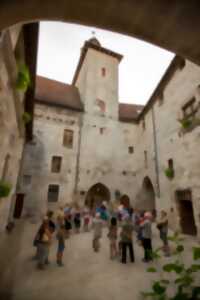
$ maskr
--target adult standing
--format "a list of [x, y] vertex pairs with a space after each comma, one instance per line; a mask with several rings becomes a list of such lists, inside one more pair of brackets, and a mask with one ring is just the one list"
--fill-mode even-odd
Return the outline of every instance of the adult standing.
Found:
[[122, 258], [121, 262], [124, 263], [126, 263], [127, 253], [127, 248], [129, 249], [129, 253], [131, 262], [133, 263], [135, 260], [134, 256], [133, 243], [133, 232], [134, 228], [131, 217], [129, 215], [125, 217], [125, 219], [122, 224], [121, 239], [122, 254]]
[[170, 254], [169, 246], [168, 241], [168, 219], [166, 211], [162, 210], [160, 216], [160, 218], [157, 223], [157, 227], [160, 233], [160, 239], [162, 240], [163, 244], [163, 250], [165, 254], [165, 256], [169, 256]]
[[45, 265], [48, 260], [49, 248], [49, 246], [51, 242], [51, 232], [49, 228], [49, 222], [48, 217], [45, 217], [42, 225], [39, 230], [38, 235], [38, 268], [42, 270], [44, 269]]
[[100, 248], [100, 239], [102, 236], [102, 232], [103, 222], [101, 218], [101, 214], [100, 213], [96, 213], [95, 218], [93, 220], [93, 248], [95, 252], [98, 252]]

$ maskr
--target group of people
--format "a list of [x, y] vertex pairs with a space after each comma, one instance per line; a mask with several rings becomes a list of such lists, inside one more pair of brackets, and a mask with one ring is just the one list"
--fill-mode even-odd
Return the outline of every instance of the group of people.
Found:
[[[110, 219], [109, 218], [108, 232], [107, 236], [110, 241], [110, 259], [119, 258], [122, 263], [126, 263], [127, 259], [127, 250], [129, 250], [130, 261], [133, 262], [135, 261], [133, 242], [134, 231], [137, 238], [138, 243], [142, 246], [144, 250], [144, 254], [143, 261], [146, 262], [153, 260], [152, 239], [152, 223], [156, 222], [160, 235], [160, 237], [163, 243], [163, 247], [162, 248], [166, 256], [170, 256], [170, 252], [168, 242], [168, 220], [166, 211], [161, 211], [161, 214], [157, 221], [154, 212], [140, 212], [131, 208], [126, 208], [122, 207], [116, 212], [112, 213]], [[93, 247], [95, 252], [98, 252], [100, 248], [100, 241], [102, 234], [103, 223], [101, 219], [101, 215], [97, 212], [93, 222]]]
[[168, 220], [166, 211], [161, 211], [161, 217], [156, 221], [155, 212], [141, 212], [130, 207], [119, 206], [116, 210], [107, 208], [106, 203], [103, 203], [92, 210], [87, 207], [81, 208], [77, 205], [73, 207], [68, 205], [56, 212], [48, 211], [35, 236], [33, 244], [36, 248], [36, 252], [34, 258], [37, 262], [38, 269], [44, 269], [49, 263], [49, 254], [54, 235], [57, 241], [57, 254], [56, 258], [58, 266], [63, 266], [63, 254], [64, 252], [66, 239], [70, 237], [72, 231], [79, 233], [81, 229], [87, 232], [93, 229], [92, 246], [94, 251], [99, 253], [100, 247], [100, 241], [103, 234], [103, 228], [108, 227], [107, 235], [110, 245], [110, 258], [112, 259], [119, 258], [122, 263], [127, 263], [127, 250], [129, 250], [130, 261], [134, 263], [135, 259], [133, 241], [134, 231], [138, 242], [144, 248], [144, 255], [143, 262], [150, 262], [153, 258], [152, 251], [152, 222], [153, 222], [157, 222], [157, 227], [160, 233], [160, 237], [163, 242], [163, 250], [166, 255], [170, 255], [167, 235], [168, 233]]

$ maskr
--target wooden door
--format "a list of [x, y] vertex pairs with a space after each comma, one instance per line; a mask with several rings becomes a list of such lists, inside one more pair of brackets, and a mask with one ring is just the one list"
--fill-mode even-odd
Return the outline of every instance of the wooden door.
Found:
[[14, 212], [14, 218], [19, 219], [21, 216], [23, 208], [24, 200], [24, 194], [17, 194], [16, 199], [15, 207]]
[[180, 211], [180, 223], [182, 230], [183, 233], [191, 235], [195, 235], [197, 234], [197, 230], [195, 224], [194, 216], [193, 214], [193, 210], [192, 201], [188, 200], [182, 200], [179, 205]]

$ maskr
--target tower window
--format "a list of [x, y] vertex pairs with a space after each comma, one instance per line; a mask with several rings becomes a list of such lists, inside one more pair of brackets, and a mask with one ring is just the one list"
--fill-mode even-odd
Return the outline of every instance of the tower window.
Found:
[[174, 168], [174, 166], [173, 159], [169, 159], [168, 162], [168, 166], [172, 171]]
[[53, 156], [52, 158], [51, 171], [54, 173], [59, 173], [61, 169], [62, 157], [58, 156]]
[[133, 146], [129, 146], [128, 148], [129, 154], [135, 153], [134, 152], [134, 147]]
[[106, 128], [104, 127], [100, 128], [99, 128], [101, 136], [103, 134]]
[[102, 77], [105, 77], [106, 75], [106, 68], [102, 67], [104, 68], [101, 68], [101, 73]]
[[66, 129], [64, 130], [63, 141], [63, 146], [67, 147], [68, 148], [72, 148], [73, 146], [73, 131], [68, 129]]
[[57, 185], [51, 184], [53, 185], [49, 185], [48, 192], [48, 202], [56, 202], [58, 201], [59, 189], [59, 185]]

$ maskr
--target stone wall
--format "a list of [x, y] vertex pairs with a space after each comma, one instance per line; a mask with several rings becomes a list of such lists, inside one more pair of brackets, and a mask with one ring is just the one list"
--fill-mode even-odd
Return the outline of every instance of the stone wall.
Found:
[[[25, 199], [23, 213], [24, 216], [39, 216], [45, 213], [49, 207], [53, 209], [59, 205], [63, 205], [72, 201], [75, 187], [77, 158], [78, 148], [80, 114], [63, 108], [44, 105], [40, 104], [35, 104], [34, 135], [34, 140], [26, 145], [24, 151], [23, 162], [19, 185], [18, 191], [25, 194]], [[59, 190], [58, 203], [48, 203], [48, 189], [50, 184], [54, 184], [59, 185]], [[64, 146], [63, 143], [63, 137], [65, 129], [73, 130], [73, 146], [71, 149]], [[62, 158], [61, 169], [59, 173], [52, 172], [52, 156], [59, 156]], [[29, 182], [26, 181], [27, 175], [29, 178]]]
[[[175, 208], [177, 219], [180, 219], [180, 213], [177, 208], [177, 203], [175, 193], [178, 190], [183, 190], [190, 189], [192, 193], [193, 208], [196, 225], [200, 232], [200, 197], [199, 199], [200, 187], [199, 181], [200, 175], [200, 161], [199, 157], [200, 135], [200, 126], [196, 126], [192, 131], [183, 130], [179, 119], [183, 118], [182, 107], [193, 97], [197, 98], [195, 104], [197, 108], [196, 118], [198, 119], [200, 115], [199, 105], [200, 97], [199, 87], [200, 77], [200, 68], [196, 65], [186, 60], [186, 66], [182, 69], [177, 69], [168, 83], [163, 92], [163, 99], [156, 98], [154, 104], [144, 116], [146, 126], [146, 130], [142, 129], [142, 125], [143, 121], [141, 120], [135, 133], [137, 137], [136, 160], [133, 162], [137, 164], [138, 192], [145, 176], [149, 176], [153, 184], [156, 195], [156, 207], [158, 211], [164, 209], [169, 212], [171, 207]], [[152, 113], [154, 109], [154, 113], [156, 128], [157, 149], [158, 169], [158, 173], [159, 181], [156, 180], [155, 163], [155, 152], [153, 132]], [[165, 171], [168, 166], [168, 159], [173, 159], [175, 176], [171, 180], [165, 176]], [[144, 159], [142, 154], [145, 148], [148, 152], [148, 168], [142, 167]], [[157, 184], [159, 184], [160, 190], [160, 196], [159, 193]]]
[[17, 31], [14, 27], [8, 31], [5, 31], [0, 41], [0, 178], [11, 185], [12, 189], [10, 195], [5, 198], [0, 198], [0, 231], [4, 230], [7, 224], [12, 218], [16, 195], [15, 193], [18, 174], [19, 172], [22, 153], [24, 142], [24, 126], [22, 121], [23, 105], [23, 93], [17, 92], [16, 87], [17, 66], [14, 52], [17, 41], [19, 26]]

